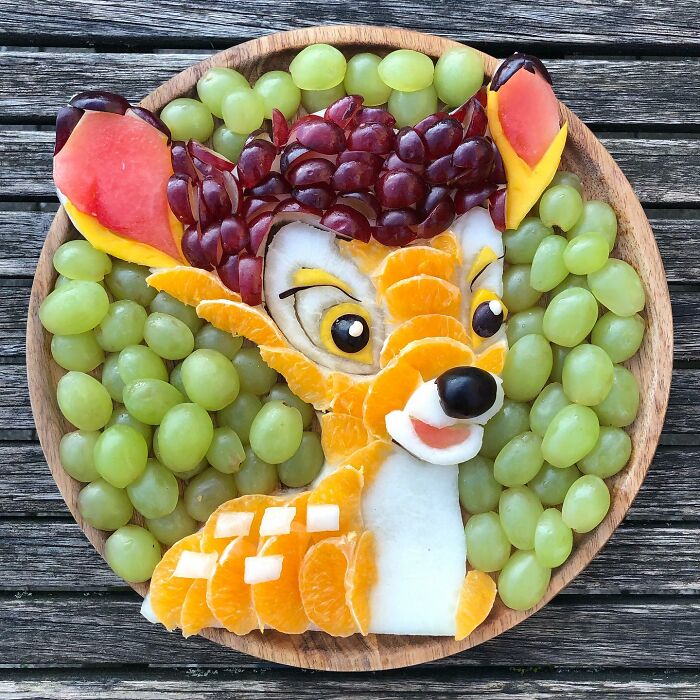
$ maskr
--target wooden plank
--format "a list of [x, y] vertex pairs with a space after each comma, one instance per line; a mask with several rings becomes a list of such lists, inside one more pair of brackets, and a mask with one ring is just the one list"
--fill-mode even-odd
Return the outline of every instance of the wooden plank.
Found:
[[[700, 100], [700, 58], [690, 57], [665, 60], [654, 58], [639, 60], [615, 59], [551, 59], [546, 62], [552, 76], [558, 97], [589, 125], [617, 125], [648, 127], [682, 125], [684, 130], [693, 125], [700, 125], [700, 114], [696, 108]], [[130, 53], [85, 53], [8, 51], [4, 53], [0, 81], [0, 94], [7, 95], [0, 104], [0, 119], [23, 123], [52, 123], [56, 112], [74, 93], [88, 89], [106, 89], [122, 94], [134, 103], [173, 75], [208, 56], [211, 52], [181, 54], [173, 53], [146, 54]], [[650, 75], [654, 81], [654, 90], [649, 90]], [[681, 83], [684, 90], [676, 89]]]
[[[503, 635], [480, 646], [452, 657], [431, 663], [423, 668], [490, 666], [494, 667], [559, 666], [582, 668], [593, 666], [657, 669], [696, 669], [700, 651], [700, 601], [695, 597], [619, 597], [560, 596], [538, 613]], [[0, 619], [3, 623], [0, 647], [4, 666], [37, 666], [146, 664], [160, 666], [207, 665], [232, 669], [270, 667], [266, 663], [195, 637], [185, 640], [177, 633], [170, 634], [139, 617], [139, 598], [135, 593], [129, 596], [104, 594], [55, 595], [41, 594], [11, 595], [0, 599]]]
[[174, 0], [165, 0], [147, 5], [136, 0], [104, 0], [87, 3], [71, 0], [41, 6], [41, 13], [28, 1], [0, 0], [0, 43], [19, 45], [55, 44], [95, 45], [100, 43], [142, 45], [222, 46], [270, 32], [319, 24], [365, 23], [397, 25], [500, 48], [505, 44], [606, 47], [618, 51], [626, 48], [649, 51], [667, 48], [697, 47], [700, 43], [696, 3], [692, 0], [676, 0], [671, 13], [666, 4], [575, 0], [565, 3], [554, 0], [543, 0], [536, 5], [510, 0], [483, 0], [478, 11], [456, 0], [432, 4], [408, 0], [395, 9], [372, 0], [357, 0], [351, 4], [310, 2], [302, 6], [294, 2], [260, 1], [250, 6], [229, 0], [212, 3], [205, 0], [194, 0], [185, 7]]

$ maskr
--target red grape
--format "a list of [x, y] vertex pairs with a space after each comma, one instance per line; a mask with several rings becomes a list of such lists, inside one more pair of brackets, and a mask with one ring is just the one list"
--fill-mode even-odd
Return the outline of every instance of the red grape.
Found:
[[217, 269], [219, 277], [225, 286], [235, 292], [240, 292], [239, 273], [239, 254], [226, 256], [223, 260], [221, 264]]
[[493, 168], [489, 180], [496, 184], [505, 184], [507, 181], [504, 165], [501, 155], [494, 141], [490, 139], [487, 139], [491, 145], [493, 153]]
[[462, 139], [463, 135], [463, 129], [460, 123], [456, 120], [452, 118], [447, 118], [439, 121], [426, 129], [423, 137], [427, 146], [429, 154], [431, 158], [437, 158], [452, 153]]
[[393, 209], [405, 208], [421, 201], [425, 197], [427, 189], [425, 183], [417, 174], [407, 171], [397, 170], [399, 171], [386, 171], [381, 174], [375, 185], [375, 193], [382, 206]]
[[299, 143], [295, 141], [287, 144], [280, 156], [280, 172], [285, 175], [290, 166], [300, 157], [311, 153], [310, 149], [303, 146]]
[[272, 139], [275, 146], [281, 148], [286, 144], [289, 137], [290, 130], [286, 119], [280, 110], [273, 108], [272, 111]]
[[267, 211], [260, 214], [248, 222], [250, 239], [249, 250], [254, 254], [258, 254], [263, 252], [265, 244], [273, 222], [273, 211]]
[[238, 180], [231, 172], [226, 171], [222, 173], [224, 187], [225, 187], [231, 202], [232, 210], [235, 214], [239, 210], [243, 197], [243, 189]]
[[331, 183], [334, 189], [339, 192], [349, 192], [359, 190], [367, 189], [374, 184], [376, 177], [376, 171], [369, 165], [359, 161], [347, 161], [339, 165], [333, 176]]
[[348, 237], [366, 242], [370, 241], [371, 233], [371, 228], [366, 217], [354, 208], [341, 204], [336, 204], [327, 210], [320, 222], [320, 224], [336, 232], [344, 235]]
[[383, 169], [390, 171], [397, 170], [410, 171], [420, 175], [424, 170], [424, 166], [421, 164], [406, 162], [400, 159], [398, 155], [394, 152], [389, 154], [384, 162]]
[[240, 155], [238, 163], [238, 173], [241, 184], [245, 187], [252, 187], [260, 182], [270, 171], [273, 163], [277, 155], [277, 149], [271, 142], [263, 139], [255, 139], [244, 146]]
[[274, 210], [272, 224], [287, 221], [303, 220], [308, 221], [311, 216], [314, 224], [318, 222], [322, 213], [321, 210], [302, 203], [290, 197], [282, 200]]
[[230, 200], [226, 189], [220, 182], [215, 179], [207, 176], [201, 183], [201, 195], [208, 210], [215, 219], [219, 220], [231, 214], [232, 209]]
[[262, 288], [263, 258], [246, 254], [240, 254], [238, 264], [238, 276], [241, 298], [243, 302], [254, 307], [262, 303]]
[[171, 159], [174, 173], [178, 175], [184, 175], [196, 180], [199, 176], [195, 168], [191, 157], [184, 142], [173, 142], [171, 149]]
[[451, 189], [448, 187], [440, 185], [434, 185], [429, 189], [428, 194], [417, 209], [419, 216], [424, 219], [429, 215], [432, 211], [443, 199], [450, 198], [451, 194]]
[[235, 215], [224, 218], [220, 225], [220, 233], [224, 253], [230, 255], [234, 255], [245, 249], [250, 244], [250, 239], [248, 225], [242, 217]]
[[455, 219], [455, 206], [451, 198], [448, 197], [441, 200], [432, 210], [424, 220], [413, 228], [419, 238], [430, 238], [448, 229]]
[[105, 91], [89, 90], [77, 94], [70, 100], [69, 105], [78, 109], [94, 111], [107, 112], [124, 115], [131, 106], [125, 98], [117, 94]]
[[320, 210], [328, 209], [335, 202], [336, 196], [334, 191], [329, 185], [323, 184], [318, 184], [294, 188], [292, 191], [292, 197], [297, 201], [307, 206]]
[[191, 139], [187, 143], [187, 148], [192, 157], [197, 159], [207, 164], [220, 171], [234, 171], [235, 164], [219, 154], [198, 142]]
[[280, 173], [274, 172], [270, 172], [265, 178], [256, 185], [248, 190], [246, 194], [254, 196], [279, 195], [283, 195], [288, 194], [291, 190], [289, 183], [284, 179]]
[[127, 116], [133, 116], [141, 119], [162, 133], [166, 138], [169, 144], [171, 140], [171, 134], [170, 130], [164, 122], [152, 112], [149, 110], [139, 106], [131, 106], [126, 113]]
[[441, 120], [449, 118], [450, 115], [444, 112], [437, 112], [433, 114], [426, 117], [422, 120], [417, 123], [414, 128], [422, 135], [432, 126]]
[[417, 235], [415, 231], [408, 225], [378, 225], [373, 228], [373, 235], [376, 240], [381, 243], [388, 246], [404, 246], [416, 239]]
[[217, 267], [220, 263], [223, 256], [223, 248], [221, 236], [220, 224], [214, 224], [202, 231], [200, 238], [201, 247], [205, 257], [212, 267]]
[[54, 155], [57, 155], [66, 143], [72, 132], [84, 113], [83, 110], [71, 106], [67, 106], [59, 109], [56, 120], [56, 131]]
[[396, 134], [396, 155], [404, 162], [415, 164], [423, 164], [427, 161], [426, 145], [421, 135], [415, 129], [408, 127], [404, 127]]
[[505, 213], [506, 199], [506, 188], [501, 188], [492, 193], [489, 197], [489, 212], [495, 227], [502, 232], [506, 229]]
[[490, 174], [493, 167], [493, 150], [491, 145], [484, 137], [476, 136], [467, 139], [456, 148], [452, 157], [453, 164], [463, 170], [459, 177], [459, 186], [486, 180]]
[[337, 154], [346, 148], [345, 136], [342, 129], [335, 123], [320, 119], [307, 121], [301, 120], [295, 125], [293, 130], [296, 140], [304, 146], [312, 150], [325, 154]]
[[381, 207], [375, 195], [370, 192], [363, 191], [345, 193], [337, 199], [337, 203], [345, 205], [355, 209], [370, 221], [375, 219], [381, 214]]
[[178, 220], [185, 224], [196, 224], [195, 209], [196, 195], [192, 180], [188, 177], [177, 175], [173, 175], [169, 180], [167, 186], [167, 196], [169, 205], [171, 210]]
[[472, 97], [471, 109], [465, 129], [465, 137], [468, 138], [478, 136], [483, 136], [486, 132], [488, 121], [484, 106], [477, 100]]
[[296, 163], [287, 171], [286, 176], [289, 183], [294, 187], [323, 183], [327, 184], [330, 183], [335, 171], [335, 166], [329, 160], [322, 158], [309, 158]]
[[276, 197], [269, 195], [265, 196], [253, 197], [245, 197], [241, 208], [241, 212], [245, 219], [249, 221], [262, 213], [269, 211], [273, 211], [276, 207], [279, 201]]
[[379, 123], [362, 123], [350, 133], [348, 140], [348, 148], [352, 150], [366, 151], [380, 155], [389, 153], [392, 149], [394, 144], [394, 133], [391, 127], [385, 124]]
[[469, 187], [461, 187], [456, 191], [454, 203], [457, 215], [460, 215], [481, 204], [496, 190], [496, 186], [489, 184], [479, 184]]
[[415, 210], [408, 208], [402, 208], [398, 209], [387, 210], [381, 213], [377, 220], [377, 226], [408, 226], [418, 224], [418, 215]]
[[357, 124], [368, 123], [378, 123], [393, 127], [396, 123], [396, 119], [391, 113], [384, 109], [376, 107], [363, 107], [358, 113], [355, 120]]
[[207, 270], [211, 270], [212, 268], [203, 251], [199, 235], [198, 226], [186, 226], [181, 241], [181, 247], [186, 260], [193, 266]]
[[196, 183], [196, 215], [199, 225], [202, 230], [216, 222], [217, 218], [208, 208], [204, 196], [203, 191], [202, 182]]
[[339, 155], [337, 161], [338, 165], [351, 161], [358, 161], [366, 164], [372, 167], [377, 174], [378, 174], [382, 167], [384, 160], [381, 156], [367, 151], [355, 150], [346, 150]]
[[461, 174], [461, 170], [452, 163], [452, 155], [445, 155], [435, 160], [427, 166], [424, 175], [426, 181], [431, 184], [445, 184], [456, 178]]
[[352, 123], [362, 106], [363, 98], [357, 95], [348, 95], [341, 98], [329, 106], [324, 113], [324, 119], [337, 124], [340, 128], [345, 129]]

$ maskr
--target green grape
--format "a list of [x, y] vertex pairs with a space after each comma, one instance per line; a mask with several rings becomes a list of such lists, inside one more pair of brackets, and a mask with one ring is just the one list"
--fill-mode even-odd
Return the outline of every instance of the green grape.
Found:
[[270, 390], [269, 394], [262, 399], [264, 403], [272, 401], [281, 401], [287, 405], [296, 408], [301, 414], [304, 429], [308, 429], [311, 424], [315, 414], [312, 406], [303, 401], [293, 393], [287, 384], [281, 383], [276, 383]]
[[505, 247], [505, 261], [510, 264], [532, 264], [537, 248], [543, 240], [554, 233], [552, 228], [545, 226], [538, 217], [526, 217], [520, 224], [517, 229], [508, 230], [502, 235]]
[[577, 189], [568, 185], [556, 185], [546, 190], [540, 199], [539, 208], [539, 215], [543, 223], [548, 226], [557, 226], [564, 231], [568, 231], [574, 226], [581, 216], [583, 211], [583, 203], [581, 195]]
[[217, 413], [217, 418], [220, 425], [225, 425], [232, 428], [238, 435], [244, 445], [249, 443], [249, 438], [250, 428], [255, 417], [262, 407], [262, 403], [256, 395], [242, 391], [233, 402]]
[[170, 102], [161, 110], [160, 117], [170, 130], [173, 141], [187, 141], [191, 139], [204, 143], [211, 137], [214, 127], [214, 121], [210, 110], [200, 101], [190, 98], [176, 98]]
[[388, 100], [388, 110], [396, 118], [396, 127], [412, 126], [437, 111], [437, 94], [432, 84], [422, 89], [411, 92], [393, 90]]
[[562, 375], [562, 384], [565, 394], [572, 402], [589, 406], [593, 406], [602, 402], [611, 390], [613, 382], [613, 365], [608, 355], [599, 347], [588, 344], [582, 344], [572, 349], [565, 360]]
[[511, 439], [498, 454], [494, 463], [494, 477], [498, 482], [507, 487], [519, 486], [524, 485], [538, 473], [543, 463], [541, 448], [542, 437], [532, 432], [526, 432]]
[[240, 379], [240, 391], [261, 395], [268, 393], [276, 382], [278, 376], [276, 371], [272, 369], [262, 360], [259, 350], [255, 347], [243, 347], [236, 355], [233, 360], [233, 364], [237, 371]]
[[209, 464], [220, 472], [227, 474], [232, 474], [239, 470], [242, 462], [245, 458], [245, 452], [240, 439], [236, 432], [231, 428], [227, 426], [215, 428], [213, 435], [212, 441], [206, 454], [206, 459]]
[[107, 390], [98, 380], [87, 374], [75, 371], [70, 371], [58, 380], [57, 391], [57, 399], [60, 410], [66, 419], [80, 430], [93, 431], [98, 430], [106, 425], [112, 413], [112, 401]]
[[392, 90], [379, 78], [378, 67], [382, 59], [374, 53], [359, 53], [349, 59], [344, 81], [344, 88], [349, 95], [361, 95], [364, 106], [377, 106], [386, 103]]
[[102, 370], [101, 382], [113, 400], [120, 403], [123, 403], [123, 394], [124, 384], [119, 373], [118, 364], [118, 359], [119, 355], [115, 353], [107, 356], [104, 362]]
[[621, 428], [630, 425], [636, 417], [638, 411], [640, 398], [638, 384], [633, 374], [625, 368], [620, 366], [615, 366], [613, 374], [612, 387], [603, 401], [592, 407], [598, 417], [601, 425]]
[[164, 381], [155, 379], [143, 379], [131, 382], [125, 386], [123, 393], [123, 402], [131, 415], [141, 422], [150, 425], [159, 425], [167, 412], [176, 405], [185, 402], [185, 398], [175, 387]]
[[326, 109], [330, 105], [345, 96], [346, 93], [343, 82], [326, 90], [301, 90], [301, 99], [302, 105], [307, 112], [312, 113], [319, 112]]
[[504, 530], [511, 544], [519, 549], [532, 549], [534, 545], [534, 539], [537, 522], [543, 511], [542, 505], [534, 492], [526, 486], [519, 486], [505, 489], [499, 498], [499, 516]]
[[74, 370], [84, 372], [90, 372], [104, 361], [104, 352], [98, 344], [93, 331], [88, 331], [80, 334], [64, 336], [54, 335], [51, 341], [51, 351], [53, 359], [58, 365], [67, 370]]
[[311, 44], [299, 52], [291, 62], [289, 68], [294, 84], [303, 90], [326, 90], [342, 83], [346, 72], [346, 60], [342, 53], [336, 48], [327, 44]]
[[493, 572], [501, 570], [510, 557], [511, 545], [502, 526], [498, 515], [494, 512], [486, 512], [469, 517], [465, 529], [468, 560], [472, 567], [482, 572]]
[[178, 478], [185, 481], [188, 481], [196, 476], [210, 466], [204, 457], [193, 469], [182, 472], [177, 473]]
[[224, 125], [220, 125], [215, 129], [212, 140], [214, 150], [232, 162], [236, 163], [250, 134], [238, 134], [230, 130]]
[[600, 430], [599, 438], [592, 451], [587, 454], [579, 463], [580, 470], [585, 474], [592, 474], [604, 479], [618, 473], [627, 463], [631, 454], [631, 440], [628, 434], [621, 428], [602, 426]]
[[272, 119], [272, 109], [277, 108], [287, 120], [292, 119], [299, 108], [301, 97], [300, 90], [294, 83], [290, 74], [285, 71], [276, 70], [265, 73], [255, 82], [254, 91], [262, 98], [265, 108], [265, 118]]
[[134, 301], [126, 299], [116, 301], [110, 304], [106, 315], [95, 330], [97, 341], [106, 352], [119, 352], [129, 345], [139, 345], [143, 339], [143, 331], [147, 316], [147, 312], [141, 305]]
[[620, 363], [626, 361], [636, 354], [640, 347], [644, 336], [645, 328], [645, 323], [643, 318], [637, 314], [626, 317], [620, 317], [612, 312], [608, 312], [597, 321], [591, 335], [591, 342], [606, 351], [613, 363]]
[[162, 359], [151, 348], [141, 345], [131, 345], [124, 348], [118, 355], [118, 366], [119, 374], [124, 384], [140, 379], [158, 379], [164, 381], [168, 381], [168, 374], [166, 366]]
[[156, 312], [169, 315], [178, 319], [188, 326], [191, 332], [195, 334], [201, 329], [204, 324], [203, 319], [199, 318], [194, 307], [183, 303], [166, 293], [161, 291], [155, 296], [150, 305], [149, 310], [152, 313]]
[[457, 107], [464, 103], [481, 88], [484, 78], [483, 60], [478, 52], [465, 46], [446, 50], [439, 58], [434, 70], [434, 83], [439, 99], [450, 107]]
[[562, 291], [551, 300], [544, 314], [543, 323], [543, 329], [545, 337], [552, 342], [565, 347], [572, 347], [581, 343], [588, 335], [596, 323], [598, 316], [598, 305], [595, 298], [589, 291], [579, 288], [573, 288]]
[[556, 414], [562, 409], [572, 403], [566, 396], [560, 383], [551, 383], [544, 388], [535, 400], [531, 408], [529, 417], [530, 427], [533, 432], [541, 437], [545, 435], [547, 428]]
[[512, 313], [514, 313], [528, 309], [537, 304], [542, 294], [533, 288], [530, 283], [531, 267], [528, 265], [521, 264], [519, 265], [512, 265], [507, 268], [503, 275], [503, 292], [502, 299], [508, 310]]
[[543, 597], [548, 587], [551, 576], [551, 569], [540, 564], [537, 559], [534, 551], [515, 551], [499, 574], [498, 585], [499, 595], [503, 603], [509, 608], [520, 611], [526, 610], [536, 605]]
[[561, 383], [564, 362], [570, 351], [570, 348], [552, 344], [553, 362], [552, 371], [550, 375], [550, 381]]
[[559, 505], [563, 502], [567, 492], [570, 487], [582, 474], [576, 466], [572, 466], [565, 468], [557, 468], [546, 462], [545, 462], [539, 472], [528, 484], [531, 489], [538, 497], [544, 506], [554, 506]]
[[163, 517], [154, 519], [146, 519], [145, 524], [148, 529], [161, 543], [167, 547], [171, 546], [183, 538], [194, 533], [198, 527], [197, 522], [188, 514], [182, 499], [180, 499], [171, 513]]
[[260, 459], [250, 447], [246, 447], [245, 451], [246, 455], [245, 459], [239, 471], [234, 474], [235, 485], [237, 490], [240, 495], [256, 494], [270, 494], [277, 490], [278, 486], [278, 475], [276, 467]]
[[146, 283], [146, 279], [150, 274], [150, 269], [118, 260], [114, 260], [111, 272], [104, 278], [108, 289], [117, 300], [129, 299], [136, 302], [145, 308], [152, 302], [156, 295], [157, 291]]
[[417, 51], [402, 49], [390, 52], [378, 65], [378, 73], [381, 80], [393, 90], [409, 93], [422, 90], [432, 85], [435, 68], [431, 58]]
[[277, 465], [279, 479], [286, 487], [295, 488], [309, 485], [318, 475], [324, 464], [325, 459], [322, 448], [319, 434], [315, 432], [304, 432], [298, 449], [292, 457]]
[[569, 289], [580, 288], [584, 289], [588, 291], [588, 284], [586, 276], [576, 275], [569, 274], [565, 279], [550, 292], [550, 298], [552, 298], [564, 291]]
[[237, 89], [226, 96], [223, 102], [223, 117], [226, 127], [236, 134], [249, 134], [261, 127], [265, 117], [265, 103], [258, 93], [254, 92], [250, 87]]
[[588, 282], [590, 290], [601, 304], [617, 315], [623, 317], [632, 316], [642, 310], [645, 304], [645, 293], [639, 275], [628, 263], [617, 259], [609, 259], [601, 269], [588, 275]]
[[69, 241], [61, 245], [53, 255], [53, 266], [60, 274], [69, 279], [91, 281], [97, 282], [102, 280], [106, 274], [110, 272], [112, 265], [111, 259], [103, 252], [97, 250], [87, 241], [82, 239]]
[[614, 211], [608, 203], [602, 201], [592, 200], [584, 203], [582, 213], [579, 219], [567, 234], [569, 238], [572, 238], [588, 232], [596, 232], [604, 236], [608, 243], [608, 251], [612, 251], [615, 243], [617, 232], [617, 219]]
[[163, 418], [154, 439], [154, 447], [161, 462], [174, 472], [186, 472], [198, 465], [205, 456], [211, 443], [213, 435], [213, 422], [205, 409], [194, 403], [183, 403], [175, 406], [168, 411]]
[[602, 522], [610, 507], [610, 494], [607, 486], [601, 478], [595, 475], [587, 474], [576, 480], [567, 493], [562, 506], [562, 515], [564, 523], [576, 532], [581, 533], [589, 532]]
[[543, 320], [545, 309], [538, 306], [529, 309], [518, 312], [507, 319], [506, 332], [509, 345], [511, 346], [524, 336], [534, 334], [543, 335]]
[[109, 309], [109, 298], [103, 287], [97, 282], [74, 280], [66, 283], [49, 294], [42, 303], [39, 310], [39, 319], [46, 330], [55, 335], [75, 335], [94, 329], [102, 320]]
[[194, 336], [189, 327], [179, 319], [167, 314], [155, 312], [149, 315], [144, 326], [144, 339], [148, 346], [161, 357], [168, 360], [178, 360], [186, 357], [194, 350]]
[[582, 196], [583, 192], [583, 187], [580, 178], [574, 173], [567, 171], [557, 171], [550, 183], [549, 187], [553, 187], [559, 185], [567, 185], [577, 190]]
[[170, 374], [169, 381], [170, 384], [177, 389], [188, 402], [191, 402], [186, 392], [182, 378], [181, 374], [182, 368], [182, 363], [178, 363], [172, 370]]
[[509, 350], [506, 357], [502, 375], [503, 381], [503, 390], [508, 398], [518, 401], [529, 401], [534, 399], [540, 392], [545, 385], [551, 373], [553, 360], [551, 347], [544, 336], [532, 334], [519, 339]]
[[171, 471], [154, 459], [148, 459], [144, 472], [134, 481], [127, 486], [126, 491], [133, 507], [146, 518], [158, 518], [163, 517], [171, 513], [177, 505], [179, 497], [179, 486], [176, 478]]
[[530, 274], [530, 284], [533, 289], [542, 292], [550, 291], [562, 282], [568, 275], [568, 271], [564, 263], [564, 252], [567, 246], [566, 239], [558, 235], [550, 235], [541, 241], [535, 253], [532, 263]]
[[184, 492], [184, 499], [185, 507], [189, 515], [199, 522], [206, 522], [210, 515], [221, 505], [227, 501], [236, 498], [237, 492], [233, 476], [229, 474], [225, 474], [211, 467], [209, 467], [190, 480]]
[[71, 281], [71, 280], [59, 274], [56, 280], [54, 285], [54, 289], [57, 289]]
[[608, 243], [604, 236], [596, 232], [588, 232], [572, 238], [568, 243], [564, 252], [564, 262], [569, 272], [578, 275], [587, 275], [601, 269], [606, 262], [609, 254]]
[[481, 455], [493, 460], [505, 445], [514, 437], [529, 430], [529, 408], [526, 404], [516, 402], [506, 398], [501, 409], [486, 423], [482, 442]]
[[585, 457], [594, 448], [599, 436], [599, 423], [595, 412], [589, 407], [576, 404], [572, 404], [559, 411], [550, 423], [544, 436], [542, 444], [543, 459], [556, 467], [561, 468], [569, 467]]
[[202, 349], [194, 352], [185, 359], [182, 364], [181, 376], [187, 393], [191, 400], [209, 411], [219, 411], [234, 401], [239, 392], [240, 385], [238, 372], [229, 359], [224, 355], [214, 350]]
[[303, 422], [299, 410], [280, 401], [270, 401], [265, 403], [253, 421], [249, 435], [251, 448], [260, 459], [271, 464], [278, 464], [291, 458], [300, 447], [303, 430]]
[[93, 527], [107, 531], [114, 531], [130, 522], [133, 512], [132, 505], [125, 491], [112, 485], [103, 479], [99, 479], [87, 485], [80, 492], [78, 498], [78, 510], [83, 520]]
[[104, 553], [104, 558], [115, 573], [126, 581], [132, 583], [146, 582], [152, 575], [162, 556], [160, 544], [148, 530], [135, 525], [125, 525], [114, 532], [105, 542]]
[[107, 427], [114, 425], [126, 425], [131, 427], [142, 435], [149, 449], [151, 448], [153, 437], [153, 430], [151, 426], [143, 423], [138, 420], [131, 415], [126, 408], [122, 407], [115, 407], [108, 423]]
[[494, 477], [494, 462], [483, 455], [478, 455], [459, 466], [458, 486], [461, 506], [472, 515], [483, 513], [496, 509], [503, 487]]
[[212, 67], [197, 82], [197, 93], [200, 100], [215, 117], [222, 118], [222, 104], [225, 97], [230, 93], [238, 89], [250, 87], [248, 81], [242, 74], [235, 70], [223, 67]]
[[82, 482], [91, 482], [97, 480], [99, 476], [94, 464], [93, 451], [99, 435], [96, 431], [77, 430], [63, 435], [59, 445], [59, 457], [64, 470], [73, 478]]
[[243, 340], [242, 336], [235, 336], [216, 328], [210, 324], [205, 324], [197, 333], [195, 337], [195, 349], [208, 349], [215, 350], [224, 355], [231, 361], [243, 345]]
[[537, 560], [543, 567], [554, 568], [564, 563], [571, 553], [573, 546], [573, 534], [571, 528], [564, 523], [561, 512], [555, 508], [549, 508], [543, 512], [538, 521], [535, 534], [534, 549]]
[[96, 442], [94, 453], [95, 466], [101, 477], [117, 488], [124, 488], [137, 479], [144, 471], [148, 456], [148, 447], [141, 433], [126, 424], [117, 424], [106, 428]]

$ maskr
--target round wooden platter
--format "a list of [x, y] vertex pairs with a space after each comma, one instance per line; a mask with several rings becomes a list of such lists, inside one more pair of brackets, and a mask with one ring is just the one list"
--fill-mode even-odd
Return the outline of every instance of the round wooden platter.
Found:
[[[622, 521], [645, 476], [661, 433], [671, 380], [673, 345], [671, 306], [664, 270], [651, 228], [629, 182], [603, 146], [574, 114], [561, 104], [561, 116], [569, 122], [569, 136], [562, 167], [576, 172], [582, 179], [587, 197], [610, 201], [618, 214], [619, 230], [615, 255], [631, 263], [642, 277], [647, 295], [646, 315], [647, 331], [640, 353], [628, 364], [642, 387], [639, 415], [630, 430], [634, 450], [629, 465], [610, 481], [612, 504], [606, 519], [592, 532], [578, 538], [573, 556], [553, 574], [546, 596], [535, 608], [524, 612], [511, 611], [498, 602], [486, 622], [464, 641], [457, 642], [450, 638], [362, 635], [341, 639], [318, 633], [290, 636], [268, 631], [239, 637], [217, 629], [206, 630], [204, 636], [222, 645], [278, 663], [307, 668], [338, 671], [369, 671], [409, 666], [448, 656], [487, 641], [523, 621], [553, 598], [583, 570]], [[228, 49], [180, 73], [145, 98], [142, 105], [157, 111], [176, 96], [191, 94], [198, 78], [212, 66], [229, 66], [242, 72], [252, 81], [267, 70], [286, 69], [295, 53], [309, 44], [323, 42], [338, 46], [348, 57], [360, 51], [373, 51], [382, 54], [397, 48], [415, 49], [436, 58], [456, 42], [424, 34], [396, 29], [365, 26], [327, 26], [274, 34]], [[59, 209], [45, 242], [32, 286], [27, 333], [27, 364], [31, 401], [40, 441], [55, 480], [71, 512], [97, 550], [102, 552], [106, 535], [82, 522], [76, 506], [80, 485], [63, 472], [57, 451], [61, 436], [71, 429], [59, 412], [55, 396], [56, 383], [62, 372], [51, 359], [50, 338], [38, 321], [38, 307], [53, 287], [56, 275], [51, 262], [56, 248], [73, 234], [66, 215]], [[499, 61], [484, 54], [486, 73], [492, 74]], [[138, 585], [133, 587], [143, 595], [147, 586]], [[134, 624], [144, 624], [135, 617]]]

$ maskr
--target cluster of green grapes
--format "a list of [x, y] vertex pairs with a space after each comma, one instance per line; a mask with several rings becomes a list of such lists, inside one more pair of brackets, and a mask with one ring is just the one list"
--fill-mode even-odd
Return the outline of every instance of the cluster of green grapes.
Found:
[[[161, 544], [169, 546], [197, 529], [220, 504], [242, 494], [272, 493], [280, 484], [298, 488], [312, 481], [324, 465], [319, 433], [310, 430], [314, 417], [313, 408], [299, 399], [263, 361], [257, 347], [201, 321], [194, 309], [146, 285], [147, 268], [112, 259], [81, 239], [63, 244], [54, 255], [54, 265], [60, 276], [38, 312], [43, 326], [52, 334], [51, 349], [54, 360], [68, 372], [58, 381], [57, 398], [62, 415], [78, 429], [63, 436], [59, 456], [66, 472], [84, 485], [77, 500], [81, 517], [93, 527], [112, 532], [105, 545], [105, 558], [118, 575], [130, 582], [146, 581], [161, 557]], [[138, 513], [145, 527], [131, 523]]]
[[536, 604], [547, 589], [552, 569], [564, 563], [573, 549], [573, 533], [588, 533], [602, 521], [610, 507], [610, 494], [605, 479], [621, 471], [631, 455], [631, 439], [623, 429], [634, 421], [639, 407], [639, 389], [634, 375], [620, 364], [631, 358], [641, 345], [646, 323], [639, 314], [646, 301], [638, 273], [624, 261], [609, 258], [617, 235], [617, 217], [605, 201], [582, 201], [580, 180], [572, 173], [559, 172], [541, 199], [535, 216], [527, 217], [518, 228], [504, 233], [507, 268], [504, 274], [504, 302], [511, 314], [506, 325], [510, 347], [503, 372], [504, 406], [486, 425], [481, 455], [460, 466], [460, 496], [463, 507], [471, 514], [466, 526], [468, 557], [472, 567], [487, 572], [499, 572], [499, 597], [510, 607], [522, 611]]
[[[303, 49], [291, 62], [289, 72], [277, 70], [268, 72], [259, 77], [252, 87], [242, 74], [230, 68], [210, 68], [197, 83], [198, 98], [177, 98], [163, 108], [160, 117], [170, 129], [174, 140], [185, 141], [192, 139], [203, 143], [211, 138], [215, 150], [235, 163], [249, 135], [261, 127], [265, 119], [271, 119], [273, 109], [277, 109], [290, 121], [301, 106], [310, 114], [323, 109], [347, 94], [362, 95], [366, 107], [386, 105], [389, 112], [396, 118], [398, 126], [411, 126], [438, 110], [438, 99], [449, 107], [460, 106], [482, 86], [484, 76], [482, 59], [476, 51], [465, 46], [447, 50], [436, 63], [420, 52], [403, 49], [394, 51], [382, 58], [372, 53], [360, 53], [347, 60], [338, 49], [326, 44], [314, 44]], [[224, 123], [216, 127], [214, 117]]]

